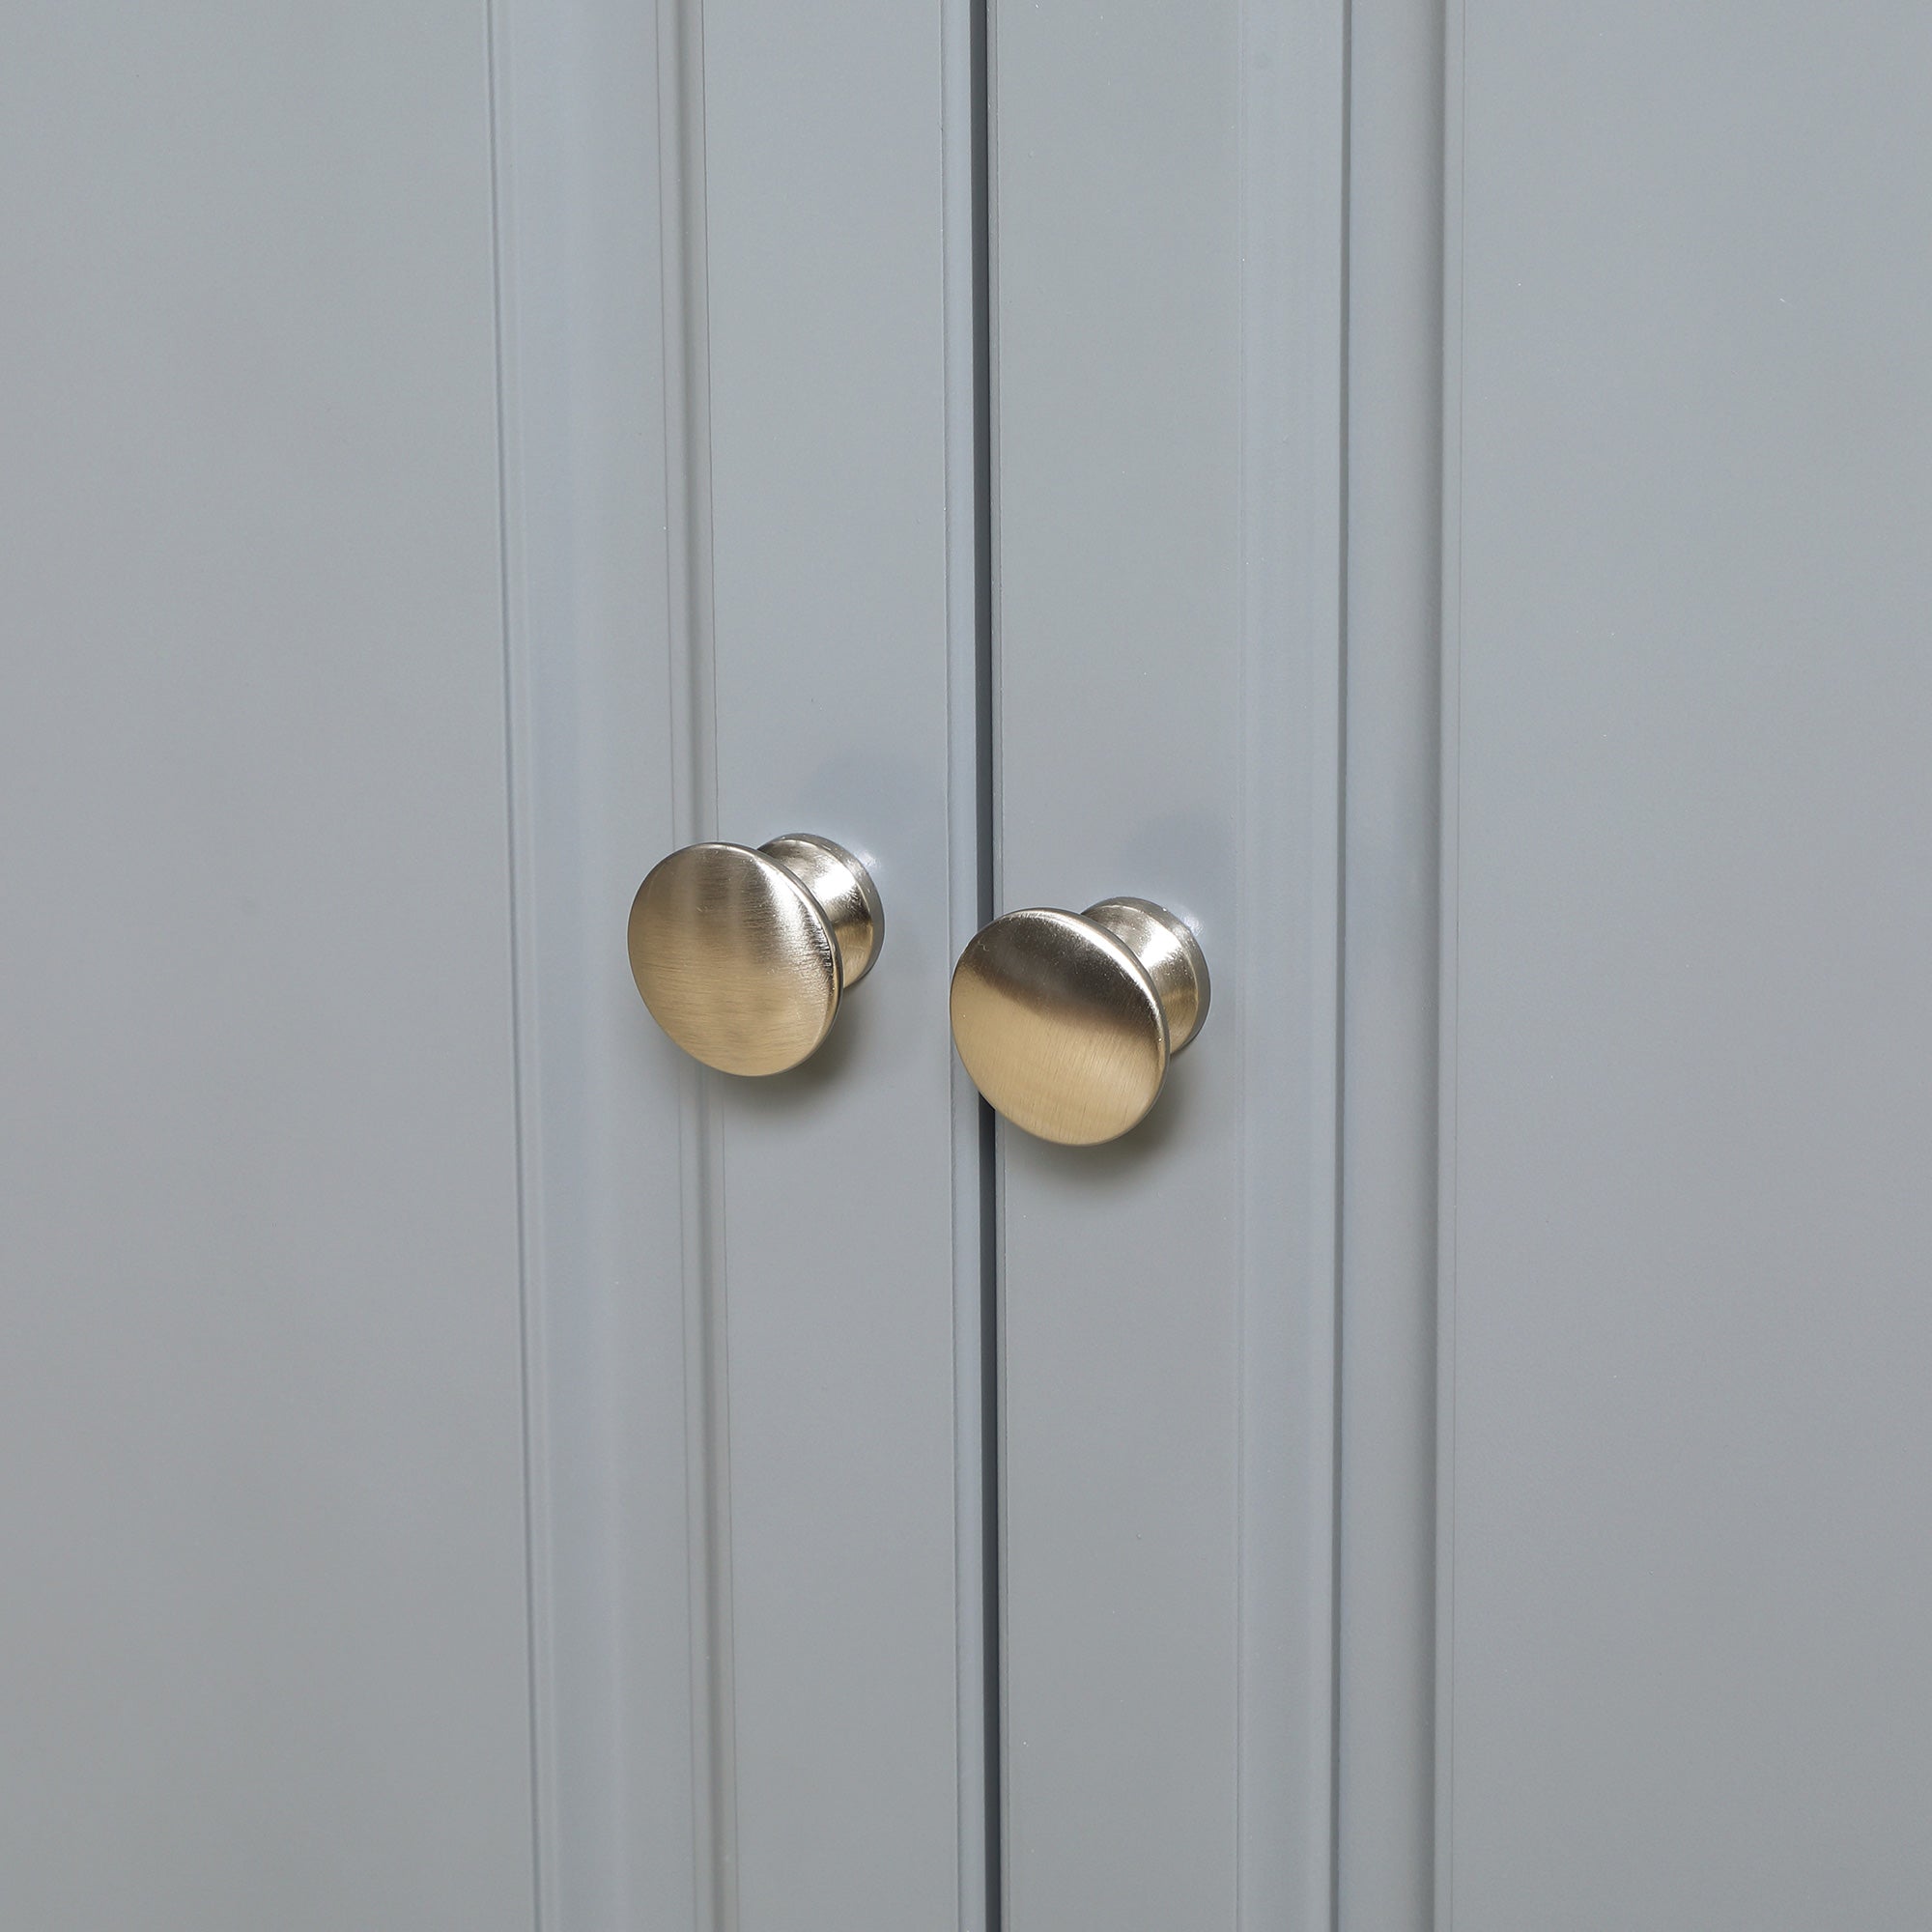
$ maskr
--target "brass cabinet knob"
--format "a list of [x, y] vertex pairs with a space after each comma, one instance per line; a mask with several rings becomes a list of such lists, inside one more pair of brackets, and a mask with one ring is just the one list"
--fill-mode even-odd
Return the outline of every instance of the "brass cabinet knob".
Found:
[[981, 1094], [1002, 1116], [1032, 1134], [1061, 1144], [1089, 1145], [1113, 1140], [1140, 1122], [1161, 1092], [1169, 1061], [1196, 1036], [1208, 1009], [1209, 981], [1206, 960], [1191, 928], [1163, 907], [1136, 898], [1113, 898], [1080, 914], [1052, 909], [1015, 910], [994, 921], [971, 940], [955, 967], [951, 989], [952, 1028], [960, 1060]]
[[660, 1026], [684, 1050], [708, 1066], [743, 1076], [783, 1072], [808, 1058], [827, 1037], [844, 992], [863, 979], [877, 957], [883, 940], [884, 913], [871, 878], [859, 859], [826, 838], [792, 834], [754, 849], [723, 842], [694, 844], [671, 854], [651, 869], [635, 897], [628, 927], [628, 956], [640, 996]]

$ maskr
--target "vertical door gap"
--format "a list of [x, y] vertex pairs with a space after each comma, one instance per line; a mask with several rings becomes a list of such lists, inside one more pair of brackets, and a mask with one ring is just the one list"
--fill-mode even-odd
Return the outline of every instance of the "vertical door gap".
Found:
[[[977, 920], [981, 926], [993, 918], [996, 870], [995, 692], [993, 639], [993, 554], [990, 39], [989, 0], [971, 0], [972, 247], [975, 642], [975, 796], [977, 830]], [[999, 1231], [996, 1131], [991, 1108], [978, 1102], [979, 1124], [982, 1501], [986, 1917], [988, 1932], [1000, 1932], [1004, 1920], [1003, 1788], [1003, 1656], [1000, 1398], [1002, 1345], [999, 1312]]]

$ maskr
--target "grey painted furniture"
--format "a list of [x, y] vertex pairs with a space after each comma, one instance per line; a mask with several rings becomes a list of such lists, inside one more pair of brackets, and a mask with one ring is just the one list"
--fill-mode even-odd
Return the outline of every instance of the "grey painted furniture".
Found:
[[[20, 14], [0, 65], [0, 1924], [815, 1932], [820, 1928], [1881, 1928], [1932, 1919], [1932, 737], [1925, 10], [1208, 0], [781, 7], [772, 0], [454, 0], [275, 13], [218, 0], [141, 13], [85, 1]], [[947, 1038], [952, 962], [994, 913], [1130, 893], [1188, 916], [1213, 969], [1213, 1009], [1143, 1126], [1103, 1148], [1056, 1148], [989, 1122]], [[811, 829], [863, 856], [887, 906], [885, 951], [815, 1056], [766, 1081], [701, 1074], [651, 1024], [623, 955], [631, 893], [674, 846]]]

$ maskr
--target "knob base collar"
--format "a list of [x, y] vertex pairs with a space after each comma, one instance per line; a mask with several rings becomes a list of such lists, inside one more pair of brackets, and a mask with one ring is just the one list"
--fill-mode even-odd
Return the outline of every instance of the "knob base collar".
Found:
[[1148, 899], [1122, 896], [1090, 905], [1083, 916], [1125, 943], [1153, 983], [1167, 1024], [1169, 1055], [1179, 1053], [1199, 1033], [1209, 1006], [1210, 984], [1205, 954], [1191, 928], [1175, 914]]

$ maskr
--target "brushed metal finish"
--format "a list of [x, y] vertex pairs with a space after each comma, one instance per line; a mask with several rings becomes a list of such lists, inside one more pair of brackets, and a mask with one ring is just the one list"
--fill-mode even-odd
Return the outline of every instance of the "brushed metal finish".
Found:
[[848, 991], [868, 973], [884, 940], [884, 914], [879, 895], [867, 868], [851, 854], [830, 840], [810, 835], [786, 835], [765, 842], [758, 850], [776, 860], [803, 885], [828, 923], [840, 958], [843, 989]]
[[968, 944], [954, 971], [951, 994], [952, 1030], [961, 1062], [981, 1094], [1004, 1118], [1039, 1138], [1066, 1145], [1094, 1145], [1119, 1138], [1144, 1119], [1161, 1092], [1170, 1059], [1196, 1036], [1208, 1006], [1209, 983], [1205, 958], [1191, 929], [1168, 911], [1144, 899], [1120, 898], [1100, 902], [1080, 915], [1053, 908], [1019, 909], [992, 922]]
[[1210, 997], [1210, 981], [1204, 953], [1194, 933], [1179, 917], [1151, 901], [1131, 896], [1101, 901], [1088, 908], [1083, 917], [1110, 931], [1125, 944], [1152, 981], [1167, 1023], [1169, 1054], [1178, 1054], [1195, 1037], [1206, 1018]]
[[875, 887], [862, 863], [831, 840], [790, 834], [756, 849], [722, 842], [696, 843], [668, 856], [646, 876], [634, 900], [627, 932], [630, 963], [639, 993], [662, 1029], [692, 1057], [720, 1071], [752, 1077], [782, 1072], [808, 1059], [829, 1033], [844, 990], [869, 972], [883, 939], [883, 912]]

